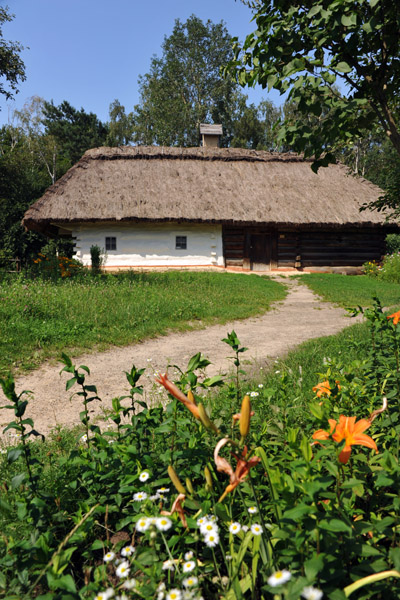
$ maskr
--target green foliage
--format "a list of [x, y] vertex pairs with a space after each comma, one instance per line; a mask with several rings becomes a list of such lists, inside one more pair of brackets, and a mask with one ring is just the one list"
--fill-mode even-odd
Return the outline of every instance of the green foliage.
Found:
[[386, 237], [386, 246], [387, 252], [388, 254], [392, 254], [400, 252], [400, 234], [388, 234]]
[[[113, 403], [112, 428], [91, 427], [86, 403], [98, 394], [85, 383], [87, 366], [75, 367], [68, 355], [63, 357], [65, 371], [73, 376], [66, 383], [68, 390], [77, 386], [83, 403], [82, 422], [87, 433], [74, 444], [57, 432], [50, 445], [32, 444], [30, 465], [36, 488], [22, 484], [27, 477], [20, 446], [11, 447], [0, 459], [0, 470], [6, 483], [0, 503], [0, 590], [20, 600], [36, 597], [49, 599], [110, 598], [113, 592], [131, 598], [181, 598], [183, 589], [189, 589], [191, 598], [283, 598], [290, 600], [325, 597], [340, 600], [353, 595], [359, 600], [398, 599], [397, 581], [400, 577], [399, 529], [400, 507], [399, 436], [400, 432], [399, 371], [400, 326], [384, 315], [378, 302], [366, 311], [360, 361], [332, 356], [319, 364], [325, 392], [321, 392], [316, 373], [309, 371], [315, 387], [299, 385], [291, 371], [272, 374], [250, 394], [255, 412], [249, 431], [242, 435], [243, 404], [238, 429], [231, 417], [241, 407], [226, 403], [230, 385], [219, 387], [218, 396], [210, 402], [206, 383], [200, 374], [209, 362], [198, 353], [192, 357], [175, 385], [163, 378], [171, 400], [163, 407], [150, 408], [137, 398], [144, 369], [133, 368], [126, 374], [132, 394]], [[217, 437], [186, 409], [195, 401], [207, 402], [211, 420], [219, 426]], [[343, 443], [329, 431], [328, 419], [333, 419], [350, 447], [349, 460], [343, 460]], [[23, 394], [17, 396], [11, 377], [1, 383], [14, 408], [23, 401]], [[243, 348], [233, 331], [225, 338], [236, 354]], [[354, 422], [363, 424], [361, 439], [350, 434]], [[351, 352], [350, 344], [343, 344], [344, 352]], [[321, 352], [327, 340], [319, 340]]]
[[133, 141], [133, 135], [135, 127], [133, 113], [126, 114], [125, 107], [121, 105], [119, 101], [116, 99], [110, 104], [109, 111], [110, 120], [108, 124], [109, 131], [107, 135], [106, 144], [108, 146], [120, 146], [127, 145]]
[[[252, 86], [258, 83], [264, 88], [275, 89], [282, 94], [289, 92], [288, 98], [296, 104], [299, 116], [294, 122], [285, 124], [281, 131], [282, 140], [307, 156], [315, 156], [314, 169], [334, 161], [334, 151], [348, 146], [362, 136], [362, 132], [377, 122], [400, 155], [400, 134], [398, 128], [398, 109], [397, 92], [400, 82], [398, 25], [399, 7], [388, 0], [361, 1], [345, 0], [339, 2], [322, 0], [291, 3], [284, 0], [254, 2], [256, 31], [247, 37], [243, 45], [235, 43], [235, 60], [230, 63], [228, 70], [240, 84]], [[335, 85], [339, 82], [345, 84], [348, 91], [346, 95], [338, 93]], [[315, 116], [314, 123], [309, 122], [309, 115]]]
[[98, 274], [101, 270], [101, 269], [104, 264], [106, 259], [105, 255], [104, 250], [97, 245], [93, 245], [90, 247], [91, 265], [91, 269], [94, 274]]
[[[184, 24], [177, 18], [171, 36], [165, 37], [162, 47], [162, 57], [153, 57], [151, 61], [150, 72], [139, 78], [140, 102], [135, 108], [134, 114], [135, 130], [134, 140], [140, 144], [151, 144], [171, 146], [199, 146], [199, 123], [222, 123], [225, 134], [230, 132], [238, 98], [237, 86], [232, 80], [224, 79], [220, 73], [220, 67], [232, 58], [231, 38], [223, 23], [215, 24], [209, 20], [205, 24], [193, 14]], [[222, 145], [227, 145], [228, 138], [223, 137]]]
[[107, 137], [108, 131], [107, 126], [100, 121], [94, 113], [86, 113], [82, 107], [79, 111], [71, 106], [68, 101], [63, 101], [59, 106], [55, 106], [52, 102], [45, 102], [43, 109], [43, 124], [45, 129], [45, 133], [53, 138], [56, 142], [58, 146], [61, 158], [67, 162], [68, 168], [77, 162], [82, 156], [86, 150], [104, 145]]
[[378, 272], [378, 278], [384, 281], [396, 284], [400, 284], [400, 253], [396, 251], [396, 253], [385, 256], [382, 262], [382, 264]]
[[0, 94], [5, 95], [7, 100], [12, 99], [14, 93], [17, 89], [18, 83], [26, 80], [25, 67], [23, 62], [19, 56], [24, 47], [18, 42], [12, 42], [4, 39], [2, 30], [4, 24], [13, 20], [14, 16], [9, 11], [8, 7], [0, 7], [0, 77], [7, 82], [10, 89], [7, 89], [3, 81], [0, 84]]
[[101, 274], [93, 279], [89, 270], [78, 268], [75, 277], [63, 276], [57, 257], [50, 260], [37, 256], [42, 261], [33, 266], [41, 269], [50, 281], [21, 276], [11, 280], [7, 279], [0, 283], [0, 326], [2, 333], [0, 344], [0, 375], [11, 366], [29, 369], [39, 364], [48, 357], [58, 356], [60, 352], [73, 349], [77, 352], [91, 348], [104, 349], [110, 345], [120, 346], [136, 342], [155, 335], [163, 335], [172, 329], [183, 330], [238, 318], [244, 318], [267, 311], [272, 302], [283, 298], [286, 292], [283, 286], [266, 278], [236, 274], [175, 272], [163, 273], [129, 273], [114, 275]]

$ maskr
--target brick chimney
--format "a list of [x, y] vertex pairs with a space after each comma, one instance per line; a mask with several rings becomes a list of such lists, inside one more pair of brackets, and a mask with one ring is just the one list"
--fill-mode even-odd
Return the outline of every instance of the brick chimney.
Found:
[[219, 141], [220, 137], [223, 133], [221, 124], [200, 124], [201, 146], [206, 147], [219, 147]]

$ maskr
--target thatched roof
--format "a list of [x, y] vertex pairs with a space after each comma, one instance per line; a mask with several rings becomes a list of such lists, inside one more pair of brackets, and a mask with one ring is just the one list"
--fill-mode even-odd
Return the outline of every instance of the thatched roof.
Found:
[[239, 224], [264, 224], [304, 226], [338, 226], [345, 225], [362, 226], [384, 224], [384, 216], [374, 211], [359, 212], [360, 205], [378, 198], [382, 193], [381, 189], [359, 177], [349, 175], [346, 166], [336, 165], [320, 169], [317, 175], [310, 169], [310, 163], [291, 153], [283, 154], [238, 149], [147, 147], [99, 148], [90, 150], [26, 212], [23, 223], [27, 228], [44, 231], [52, 224], [62, 224], [122, 221], [182, 221]]

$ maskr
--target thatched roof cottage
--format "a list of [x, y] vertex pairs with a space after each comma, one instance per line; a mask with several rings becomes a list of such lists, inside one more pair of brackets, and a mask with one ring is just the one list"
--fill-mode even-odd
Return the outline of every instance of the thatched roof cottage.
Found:
[[23, 223], [27, 228], [50, 235], [60, 234], [73, 236], [76, 246], [76, 256], [86, 264], [90, 264], [90, 247], [95, 244], [105, 249], [108, 254], [106, 268], [119, 269], [142, 267], [233, 267], [258, 270], [283, 269], [308, 269], [362, 265], [366, 260], [379, 259], [384, 252], [384, 238], [393, 227], [386, 224], [381, 214], [369, 211], [359, 212], [360, 205], [378, 198], [383, 192], [368, 181], [348, 174], [346, 166], [335, 165], [312, 172], [310, 163], [291, 153], [281, 154], [239, 149], [147, 147], [122, 147], [91, 149], [26, 212]]

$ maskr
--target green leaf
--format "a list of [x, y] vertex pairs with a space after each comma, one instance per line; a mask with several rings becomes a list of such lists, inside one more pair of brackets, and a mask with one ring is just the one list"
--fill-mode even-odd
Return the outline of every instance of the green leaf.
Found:
[[47, 574], [47, 580], [50, 590], [64, 590], [69, 592], [76, 593], [76, 588], [75, 583], [71, 575], [67, 574], [60, 577], [55, 576], [53, 573], [49, 572]]
[[341, 22], [343, 26], [347, 27], [351, 27], [357, 25], [357, 14], [355, 13], [351, 13], [348, 15], [343, 15], [341, 19]]
[[66, 391], [67, 391], [77, 382], [77, 378], [75, 377], [74, 377], [70, 379], [66, 382]]
[[16, 489], [18, 487], [27, 480], [27, 474], [25, 473], [20, 473], [12, 478], [11, 483], [11, 485], [12, 489]]
[[342, 61], [337, 64], [338, 65], [333, 65], [334, 69], [342, 73], [348, 73], [352, 71], [352, 69], [348, 63], [343, 61]]
[[313, 508], [310, 506], [302, 504], [298, 505], [298, 506], [288, 510], [284, 512], [282, 519], [292, 519], [294, 520], [302, 517], [313, 512]]
[[352, 535], [352, 528], [348, 524], [341, 520], [333, 518], [329, 520], [322, 520], [319, 525], [321, 529], [323, 529], [327, 531], [340, 533], [341, 532], [345, 532]]
[[9, 450], [7, 455], [7, 459], [10, 464], [11, 464], [17, 460], [23, 453], [23, 449], [21, 448], [14, 448], [10, 450]]

